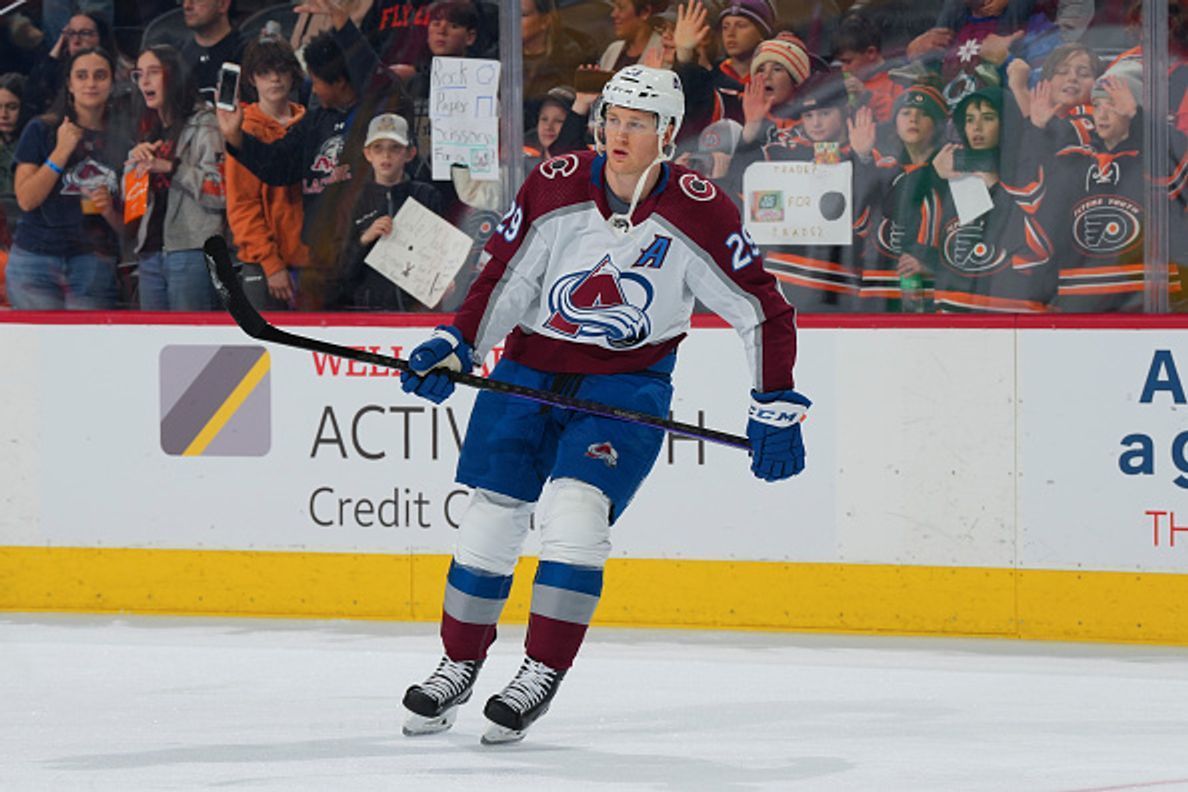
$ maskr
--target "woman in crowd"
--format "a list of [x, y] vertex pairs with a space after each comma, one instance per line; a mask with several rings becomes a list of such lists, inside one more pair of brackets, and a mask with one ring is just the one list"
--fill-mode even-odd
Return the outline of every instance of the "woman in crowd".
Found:
[[25, 103], [30, 114], [42, 114], [58, 94], [65, 80], [64, 63], [74, 54], [84, 49], [98, 48], [116, 58], [117, 69], [114, 75], [113, 96], [119, 98], [128, 96], [127, 72], [120, 68], [116, 44], [107, 21], [98, 13], [91, 11], [80, 11], [72, 16], [48, 56], [39, 62], [30, 73], [25, 92]]
[[[526, 108], [533, 108], [550, 89], [558, 85], [572, 84], [577, 66], [593, 60], [597, 51], [589, 39], [562, 24], [555, 0], [520, 0], [523, 57], [523, 96]], [[525, 118], [535, 118], [530, 112]]]
[[22, 105], [22, 100], [25, 78], [18, 73], [0, 74], [0, 195], [9, 195], [13, 193], [13, 166], [16, 144], [22, 128], [22, 122], [25, 117]]
[[131, 150], [130, 165], [148, 178], [147, 205], [138, 227], [136, 249], [139, 259], [139, 299], [142, 310], [211, 310], [218, 307], [217, 297], [207, 271], [201, 246], [210, 235], [226, 233], [225, 192], [221, 166], [224, 148], [213, 110], [198, 101], [198, 95], [177, 50], [167, 45], [153, 45], [141, 53], [137, 61], [136, 80], [144, 103], [140, 118], [140, 143]]
[[36, 310], [75, 309], [103, 310], [115, 307], [118, 292], [115, 265], [118, 254], [117, 228], [122, 228], [122, 219], [117, 210], [118, 170], [127, 149], [126, 136], [119, 133], [111, 107], [115, 59], [98, 49], [81, 49], [68, 58], [66, 84], [50, 112], [31, 120], [19, 138], [15, 155], [15, 194], [22, 213], [15, 231], [5, 280], [10, 303], [15, 309]]
[[667, 8], [668, 0], [612, 0], [610, 14], [615, 38], [599, 58], [599, 66], [603, 71], [615, 72], [624, 67], [632, 64], [654, 62], [662, 59], [664, 46], [661, 34], [654, 28], [651, 19], [654, 14], [662, 13]]
[[[234, 158], [229, 156], [225, 162], [227, 185], [227, 209], [228, 219], [243, 267], [241, 275], [246, 296], [260, 310], [275, 310], [294, 307], [299, 269], [308, 265], [309, 254], [300, 237], [303, 220], [301, 185], [272, 186], [265, 184]], [[303, 81], [304, 74], [291, 46], [282, 39], [269, 37], [249, 45], [245, 53], [241, 77], [243, 84], [254, 90], [258, 101], [245, 106], [243, 128], [266, 143], [278, 139], [305, 115], [305, 108], [289, 99], [293, 86]]]

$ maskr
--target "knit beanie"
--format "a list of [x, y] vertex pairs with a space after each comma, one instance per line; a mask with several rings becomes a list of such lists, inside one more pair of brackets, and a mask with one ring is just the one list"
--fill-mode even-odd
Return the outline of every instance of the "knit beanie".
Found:
[[805, 80], [798, 90], [796, 114], [801, 115], [808, 111], [833, 107], [844, 109], [848, 106], [849, 98], [842, 74], [836, 70], [826, 72], [815, 72]]
[[805, 44], [790, 35], [764, 41], [757, 47], [752, 57], [749, 74], [755, 75], [762, 64], [769, 62], [775, 62], [789, 72], [796, 84], [804, 83], [811, 71], [811, 62]]
[[943, 128], [948, 119], [947, 104], [944, 98], [936, 88], [928, 85], [913, 85], [901, 93], [895, 100], [893, 110], [893, 118], [903, 107], [914, 107], [922, 111], [931, 118], [935, 126], [939, 129]]
[[775, 11], [769, 0], [729, 0], [720, 12], [718, 18], [719, 26], [726, 16], [743, 16], [757, 25], [765, 36], [771, 36], [773, 32], [775, 23]]
[[1143, 100], [1143, 93], [1142, 70], [1141, 62], [1133, 61], [1121, 61], [1112, 66], [1095, 82], [1091, 92], [1091, 99], [1108, 98], [1103, 82], [1106, 78], [1113, 77], [1118, 78], [1129, 87], [1134, 97], [1136, 105], [1141, 105]]

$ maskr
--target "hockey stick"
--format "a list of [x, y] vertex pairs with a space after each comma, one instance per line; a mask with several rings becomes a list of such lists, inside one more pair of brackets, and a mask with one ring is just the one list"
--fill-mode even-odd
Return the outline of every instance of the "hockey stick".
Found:
[[[248, 300], [236, 275], [225, 240], [218, 235], [208, 238], [203, 248], [212, 280], [224, 304], [234, 320], [250, 336], [260, 340], [331, 355], [403, 371], [409, 368], [406, 360], [343, 346], [284, 331], [269, 323]], [[748, 450], [751, 444], [747, 438], [703, 427], [662, 418], [634, 410], [606, 405], [459, 372], [446, 372], [455, 383], [506, 394], [543, 404], [657, 428], [681, 436]]]

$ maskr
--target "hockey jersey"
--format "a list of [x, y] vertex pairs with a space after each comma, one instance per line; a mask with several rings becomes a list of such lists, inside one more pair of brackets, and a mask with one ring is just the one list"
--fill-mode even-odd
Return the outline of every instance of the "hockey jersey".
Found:
[[757, 391], [792, 388], [796, 338], [793, 308], [782, 298], [729, 198], [712, 183], [682, 166], [665, 164], [657, 187], [635, 208], [633, 229], [626, 233], [611, 228], [602, 156], [580, 151], [549, 159], [532, 172], [485, 247], [481, 272], [455, 317], [455, 324], [481, 358], [509, 334], [503, 355], [535, 369], [560, 373], [618, 373], [644, 370], [673, 352], [688, 331], [695, 299], [729, 322], [742, 337]]

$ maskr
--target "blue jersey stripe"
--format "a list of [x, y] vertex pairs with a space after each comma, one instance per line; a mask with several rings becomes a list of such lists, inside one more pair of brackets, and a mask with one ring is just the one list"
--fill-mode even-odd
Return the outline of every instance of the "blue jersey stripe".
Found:
[[449, 584], [459, 591], [468, 595], [490, 599], [506, 599], [512, 584], [512, 576], [493, 575], [482, 571], [464, 566], [453, 561], [450, 567], [447, 580]]
[[602, 590], [603, 572], [602, 568], [582, 567], [551, 561], [540, 561], [535, 579], [535, 584], [574, 591], [598, 597]]

